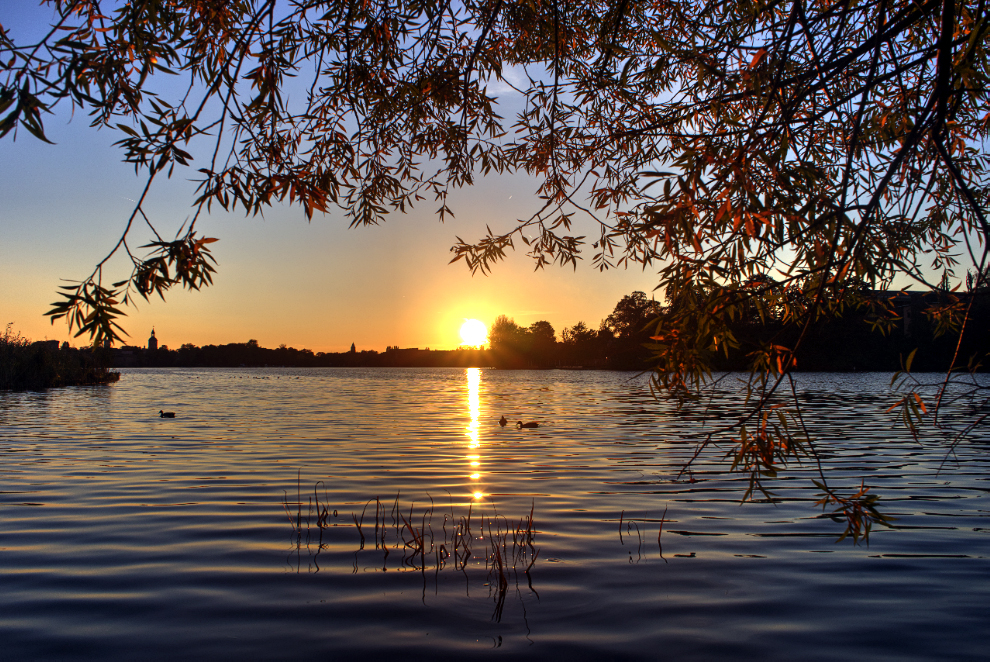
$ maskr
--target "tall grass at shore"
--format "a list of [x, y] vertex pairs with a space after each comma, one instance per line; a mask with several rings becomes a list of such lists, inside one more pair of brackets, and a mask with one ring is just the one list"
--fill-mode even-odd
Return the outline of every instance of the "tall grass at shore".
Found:
[[[368, 499], [360, 513], [350, 512], [353, 528], [359, 537], [354, 555], [354, 574], [359, 571], [358, 554], [374, 548], [381, 556], [382, 570], [390, 568], [389, 556], [396, 553], [391, 562], [392, 569], [420, 571], [423, 575], [425, 596], [427, 571], [436, 576], [444, 570], [461, 572], [467, 580], [469, 572], [484, 570], [485, 584], [494, 603], [493, 620], [500, 622], [511, 579], [518, 586], [521, 573], [532, 593], [536, 594], [530, 573], [539, 555], [536, 539], [537, 528], [534, 522], [535, 501], [529, 512], [516, 520], [500, 515], [493, 502], [486, 505], [469, 503], [466, 514], [456, 515], [452, 498], [449, 508], [438, 508], [432, 499], [417, 512], [414, 501], [409, 503], [408, 512], [397, 493], [393, 500]], [[345, 518], [337, 523], [338, 511], [331, 507], [325, 493], [322, 503], [319, 494], [320, 480], [314, 485], [313, 494], [303, 501], [301, 478], [297, 478], [297, 500], [293, 502], [285, 494], [282, 504], [293, 530], [294, 552], [314, 546], [317, 551], [311, 557], [311, 570], [320, 571], [319, 555], [328, 546], [323, 537], [339, 526], [351, 529]], [[370, 506], [374, 506], [374, 523], [370, 521]]]
[[9, 323], [0, 337], [0, 390], [35, 390], [56, 387], [105, 384], [119, 380], [120, 373], [108, 369], [106, 359], [99, 349], [75, 349], [64, 345], [60, 348], [56, 342], [32, 342], [13, 330]]

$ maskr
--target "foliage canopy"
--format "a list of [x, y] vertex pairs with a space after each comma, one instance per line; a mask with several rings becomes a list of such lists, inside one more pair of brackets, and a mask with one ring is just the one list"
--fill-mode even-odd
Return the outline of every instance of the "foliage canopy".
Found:
[[[632, 264], [657, 268], [668, 306], [654, 332], [657, 387], [686, 397], [708, 378], [711, 356], [737, 345], [730, 323], [755, 311], [771, 310], [787, 326], [799, 329], [852, 307], [873, 306], [879, 325], [894, 318], [884, 300], [866, 295], [905, 275], [924, 289], [945, 291], [968, 268], [977, 276], [932, 312], [948, 330], [963, 332], [976, 292], [986, 288], [987, 223], [987, 7], [984, 0], [615, 0], [365, 0], [46, 0], [56, 15], [50, 32], [33, 44], [5, 30], [0, 38], [0, 136], [25, 131], [45, 141], [43, 116], [61, 104], [90, 113], [93, 125], [117, 129], [124, 158], [151, 183], [177, 167], [195, 167], [200, 177], [194, 216], [170, 241], [162, 238], [138, 201], [115, 248], [130, 255], [134, 269], [125, 279], [105, 284], [102, 260], [91, 276], [65, 289], [49, 314], [99, 341], [118, 339], [119, 304], [181, 286], [194, 289], [211, 284], [210, 238], [197, 235], [196, 220], [213, 206], [256, 213], [281, 200], [299, 204], [308, 216], [340, 209], [352, 225], [375, 224], [424, 200], [448, 216], [447, 193], [488, 173], [523, 172], [538, 180], [538, 204], [531, 215], [452, 246], [453, 260], [485, 273], [521, 240], [537, 266], [574, 264], [585, 252], [599, 269]], [[761, 380], [760, 413], [739, 423], [740, 463], [759, 475], [796, 453], [795, 435], [769, 425], [764, 405], [791, 366], [803, 332], [791, 344], [770, 341], [753, 354], [754, 373]], [[521, 110], [509, 119], [500, 116], [494, 82], [511, 88]], [[142, 221], [153, 231], [146, 255], [131, 251], [132, 236]], [[209, 158], [195, 164], [187, 148], [192, 142], [207, 143]], [[159, 86], [164, 74], [178, 74], [183, 85]]]

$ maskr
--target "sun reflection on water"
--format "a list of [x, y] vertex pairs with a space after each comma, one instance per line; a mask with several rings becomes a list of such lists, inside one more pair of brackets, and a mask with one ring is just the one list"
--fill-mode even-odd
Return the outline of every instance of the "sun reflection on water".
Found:
[[[477, 368], [468, 368], [466, 372], [467, 382], [467, 399], [469, 422], [466, 428], [466, 435], [469, 441], [469, 450], [474, 452], [467, 456], [471, 470], [469, 477], [471, 481], [477, 481], [481, 479], [480, 462], [480, 457], [477, 453], [480, 447], [480, 398], [481, 370]], [[480, 499], [484, 494], [480, 491], [475, 491], [473, 495], [475, 499]]]
[[481, 376], [480, 369], [476, 368], [468, 368], [466, 373], [468, 385], [468, 410], [470, 421], [466, 430], [472, 447], [477, 448], [479, 444], [480, 418], [480, 388]]

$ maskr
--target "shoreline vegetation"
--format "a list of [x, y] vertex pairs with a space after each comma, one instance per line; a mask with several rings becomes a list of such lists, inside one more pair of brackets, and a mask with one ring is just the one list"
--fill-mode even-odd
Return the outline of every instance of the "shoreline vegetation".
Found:
[[[203, 346], [184, 344], [179, 349], [128, 347], [110, 350], [112, 367], [493, 367], [501, 369], [568, 369], [649, 370], [656, 367], [654, 337], [668, 310], [642, 292], [634, 292], [622, 298], [596, 330], [580, 322], [558, 334], [549, 321], [540, 320], [525, 328], [503, 315], [489, 325], [489, 347], [464, 347], [451, 350], [387, 347], [384, 352], [368, 350], [328, 353], [288, 347], [262, 348], [257, 341]], [[982, 297], [969, 313], [972, 332], [965, 334], [960, 344], [957, 333], [939, 333], [939, 320], [928, 316], [935, 302], [933, 295], [920, 292], [876, 293], [883, 305], [879, 314], [877, 305], [847, 310], [840, 318], [823, 318], [811, 326], [797, 353], [795, 370], [801, 372], [893, 372], [902, 369], [904, 359], [917, 349], [912, 368], [916, 372], [943, 372], [957, 356], [955, 368], [987, 370], [980, 362], [990, 351], [990, 339], [980, 331], [990, 328], [990, 300]], [[717, 371], [750, 371], [754, 356], [769, 344], [789, 340], [771, 305], [735, 321], [732, 330], [740, 346], [725, 351], [699, 350], [711, 353], [712, 368]]]
[[32, 342], [11, 329], [9, 323], [0, 338], [0, 390], [37, 390], [56, 387], [110, 384], [120, 379], [120, 373], [110, 369], [111, 352], [98, 348], [72, 348], [66, 343], [59, 344], [58, 340]]
[[[202, 346], [184, 344], [176, 351], [163, 347], [74, 348], [54, 340], [31, 342], [7, 327], [0, 339], [0, 390], [27, 390], [66, 386], [107, 384], [117, 381], [121, 374], [110, 368], [135, 367], [492, 367], [502, 369], [570, 369], [649, 370], [655, 368], [657, 324], [662, 325], [669, 310], [639, 291], [622, 298], [595, 330], [580, 322], [558, 335], [551, 323], [542, 319], [524, 328], [502, 314], [489, 327], [489, 347], [463, 347], [451, 350], [387, 347], [384, 352], [369, 350], [327, 353], [281, 346], [273, 349], [261, 347], [257, 341]], [[936, 302], [929, 292], [882, 293], [882, 313], [874, 306], [848, 310], [839, 318], [823, 318], [811, 326], [797, 353], [795, 372], [891, 372], [901, 370], [904, 359], [917, 349], [912, 365], [915, 372], [941, 372], [957, 358], [954, 368], [985, 372], [990, 340], [986, 333], [972, 332], [960, 339], [956, 333], [940, 333], [940, 321], [928, 314]], [[785, 331], [769, 305], [735, 321], [732, 331], [739, 345], [726, 351], [699, 350], [710, 353], [713, 371], [750, 371], [753, 357], [770, 343], [779, 342]], [[981, 296], [970, 311], [970, 326], [975, 331], [990, 328], [990, 299]]]
[[[176, 350], [163, 347], [75, 348], [55, 340], [33, 342], [12, 331], [10, 323], [0, 338], [0, 390], [33, 390], [65, 386], [110, 384], [121, 378], [112, 368], [151, 367], [274, 367], [453, 368], [640, 370], [655, 369], [657, 324], [662, 324], [669, 310], [640, 291], [622, 298], [595, 330], [580, 321], [558, 335], [550, 322], [541, 320], [524, 328], [502, 314], [489, 326], [488, 347], [462, 347], [450, 350], [387, 347], [384, 352], [357, 349], [353, 344], [348, 352], [318, 352], [281, 345], [273, 350], [259, 345], [257, 340], [199, 347], [188, 342]], [[876, 306], [847, 310], [841, 318], [824, 318], [811, 327], [796, 357], [798, 372], [892, 372], [902, 369], [904, 358], [917, 350], [913, 363], [914, 372], [942, 371], [957, 357], [967, 357], [971, 364], [953, 366], [983, 372], [988, 366], [980, 361], [990, 353], [990, 340], [985, 333], [967, 333], [960, 342], [958, 335], [940, 332], [939, 320], [930, 316], [934, 295], [917, 292], [883, 293], [885, 314], [878, 315]], [[719, 371], [745, 371], [751, 369], [752, 356], [769, 343], [779, 342], [782, 326], [768, 306], [738, 320], [732, 330], [740, 345], [727, 351], [712, 352], [712, 369]], [[971, 329], [990, 329], [990, 301], [981, 296], [970, 312]]]

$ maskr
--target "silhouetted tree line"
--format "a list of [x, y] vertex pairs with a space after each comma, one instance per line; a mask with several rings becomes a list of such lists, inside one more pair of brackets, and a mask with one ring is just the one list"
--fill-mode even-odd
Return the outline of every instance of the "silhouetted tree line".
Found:
[[[797, 371], [892, 371], [903, 368], [905, 358], [917, 349], [911, 370], [919, 372], [944, 371], [947, 365], [961, 368], [984, 361], [990, 352], [990, 288], [973, 289], [974, 278], [971, 273], [966, 293], [953, 292], [946, 279], [940, 291], [876, 291], [859, 282], [844, 283], [842, 287], [857, 290], [853, 296], [842, 292], [849, 304], [835, 316], [820, 315], [805, 326], [784, 323], [785, 313], [812, 308], [812, 293], [818, 288], [815, 283], [785, 286], [766, 276], [751, 278], [747, 285], [757, 294], [748, 299], [744, 312], [726, 325], [736, 343], [698, 349], [712, 354], [712, 369], [731, 371], [749, 369], [755, 355], [773, 355], [772, 346], [792, 348], [802, 339], [793, 357]], [[687, 294], [703, 300], [710, 293], [696, 292]], [[961, 339], [957, 330], [966, 319], [966, 330]], [[682, 302], [668, 302], [669, 306], [691, 304]], [[670, 307], [661, 311], [660, 324]]]
[[283, 366], [290, 367], [483, 367], [491, 365], [487, 351], [477, 349], [437, 350], [389, 347], [383, 352], [370, 350], [335, 353], [314, 352], [308, 349], [297, 349], [281, 345], [275, 349], [261, 347], [256, 339], [244, 343], [198, 346], [184, 343], [177, 351], [162, 347], [156, 350], [134, 347], [124, 347], [113, 351], [114, 365], [118, 367], [245, 367]]
[[[755, 356], [772, 344], [793, 347], [803, 330], [804, 336], [795, 357], [798, 371], [895, 371], [902, 367], [902, 361], [916, 348], [913, 371], [940, 371], [956, 357], [956, 366], [966, 367], [971, 358], [980, 362], [990, 351], [990, 288], [977, 289], [971, 294], [952, 293], [946, 282], [942, 293], [924, 292], [874, 291], [861, 284], [844, 284], [858, 289], [858, 294], [839, 316], [814, 318], [805, 330], [783, 324], [785, 309], [811, 309], [813, 287], [785, 287], [764, 276], [750, 280], [749, 287], [760, 294], [750, 299], [743, 314], [726, 323], [736, 343], [730, 346], [697, 348], [712, 355], [714, 369], [722, 371], [747, 371]], [[524, 328], [502, 314], [489, 328], [491, 364], [501, 368], [524, 368], [577, 367], [607, 369], [640, 370], [656, 367], [656, 345], [652, 338], [672, 308], [685, 302], [666, 301], [663, 305], [639, 291], [622, 297], [611, 314], [594, 329], [581, 322], [563, 330], [559, 341], [551, 324], [542, 320]], [[967, 330], [960, 341], [954, 330], [967, 315]], [[977, 281], [970, 273], [967, 290]], [[696, 292], [699, 301], [712, 293]]]
[[33, 342], [12, 331], [9, 324], [0, 338], [0, 390], [34, 390], [54, 387], [104, 384], [118, 381], [120, 374], [108, 368], [109, 358], [107, 350], [90, 348], [78, 349], [57, 341], [43, 341]]
[[623, 297], [617, 304], [613, 312], [599, 324], [597, 330], [588, 327], [583, 321], [563, 330], [559, 342], [550, 321], [540, 320], [527, 327], [521, 327], [505, 315], [498, 316], [489, 329], [489, 342], [493, 365], [502, 368], [531, 368], [576, 367], [607, 369], [641, 369], [649, 366], [651, 351], [647, 346], [650, 340], [651, 324], [662, 311], [661, 306], [642, 292], [638, 291]]
[[[384, 353], [372, 350], [326, 353], [287, 347], [263, 348], [256, 341], [199, 347], [186, 343], [177, 350], [128, 348], [113, 351], [114, 366], [183, 367], [293, 366], [298, 367], [493, 367], [505, 369], [578, 368], [640, 370], [655, 367], [653, 334], [673, 307], [686, 302], [667, 301], [665, 306], [640, 291], [624, 296], [595, 330], [581, 321], [557, 334], [552, 324], [544, 319], [524, 327], [502, 314], [489, 327], [489, 349], [464, 348], [451, 350], [387, 347]], [[915, 371], [940, 370], [952, 360], [959, 336], [951, 332], [951, 316], [969, 315], [969, 327], [959, 347], [957, 364], [965, 365], [969, 356], [984, 357], [990, 349], [987, 332], [990, 327], [990, 291], [976, 290], [972, 306], [964, 296], [949, 293], [879, 292], [862, 287], [858, 305], [846, 309], [840, 317], [821, 317], [809, 325], [796, 356], [798, 371], [892, 371], [900, 368], [902, 359], [918, 348], [913, 367]], [[747, 370], [755, 354], [772, 344], [793, 347], [801, 330], [782, 323], [785, 307], [810, 307], [805, 290], [797, 287], [782, 287], [767, 277], [753, 278], [749, 286], [756, 292], [741, 315], [727, 322], [734, 344], [697, 350], [711, 354], [715, 370]], [[692, 296], [704, 298], [709, 293], [695, 292]], [[946, 306], [946, 297], [954, 297], [954, 302]]]

